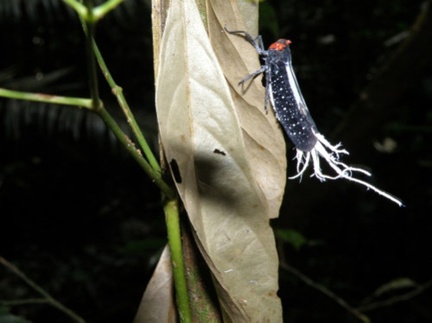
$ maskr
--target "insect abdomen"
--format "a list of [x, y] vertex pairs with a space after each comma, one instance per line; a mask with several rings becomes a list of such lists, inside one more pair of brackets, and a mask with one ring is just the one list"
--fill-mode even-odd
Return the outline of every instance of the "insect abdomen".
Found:
[[298, 149], [305, 152], [311, 151], [315, 146], [317, 139], [313, 131], [316, 126], [307, 109], [303, 102], [295, 97], [294, 93], [290, 85], [286, 71], [285, 64], [272, 64], [270, 71], [270, 92], [272, 104], [277, 118], [282, 125], [289, 138], [296, 147]]

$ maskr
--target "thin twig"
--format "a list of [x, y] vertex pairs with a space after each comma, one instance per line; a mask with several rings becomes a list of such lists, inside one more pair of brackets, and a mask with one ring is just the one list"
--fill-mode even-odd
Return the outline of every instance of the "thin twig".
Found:
[[71, 97], [67, 97], [49, 94], [41, 93], [33, 93], [11, 90], [0, 88], [0, 97], [4, 97], [6, 98], [24, 100], [49, 103], [63, 105], [71, 105], [83, 108], [92, 109], [92, 101], [87, 98]]
[[424, 284], [419, 286], [413, 290], [404, 294], [392, 297], [386, 300], [374, 302], [369, 304], [358, 307], [357, 308], [358, 311], [363, 312], [369, 311], [384, 307], [391, 306], [397, 303], [409, 300], [416, 296], [417, 296], [422, 293], [426, 290], [432, 287], [432, 279]]
[[88, 15], [89, 19], [84, 20], [85, 27], [86, 33], [86, 43], [87, 65], [87, 69], [89, 80], [89, 84], [90, 94], [92, 101], [94, 111], [98, 112], [99, 109], [103, 108], [101, 100], [99, 94], [97, 70], [96, 65], [96, 61], [93, 53], [92, 46], [92, 41], [94, 34], [95, 27], [95, 23], [93, 9], [93, 0], [85, 0], [84, 2], [87, 8]]
[[360, 311], [349, 304], [343, 299], [330, 290], [324, 286], [314, 281], [307, 276], [285, 262], [280, 263], [281, 268], [282, 268], [294, 275], [308, 285], [324, 294], [334, 301], [349, 312], [360, 320], [365, 323], [369, 323], [370, 319], [365, 315], [360, 312]]
[[142, 155], [141, 150], [138, 149], [132, 141], [122, 130], [115, 120], [109, 113], [106, 109], [102, 108], [97, 113], [108, 126], [117, 138], [128, 151], [139, 165], [153, 181], [159, 188], [164, 195], [169, 199], [173, 199], [176, 195], [174, 191], [163, 179], [160, 172], [156, 171], [147, 161]]
[[1, 301], [0, 303], [5, 306], [15, 306], [20, 305], [39, 304], [46, 304], [51, 302], [45, 298], [30, 298], [26, 299], [21, 299], [11, 300]]
[[161, 173], [161, 168], [157, 160], [148, 144], [143, 135], [133, 114], [130, 109], [129, 105], [124, 96], [122, 88], [118, 85], [116, 83], [110, 72], [100, 51], [95, 41], [92, 37], [92, 48], [97, 61], [102, 72], [111, 88], [112, 92], [116, 97], [119, 104], [125, 116], [127, 121], [137, 140], [139, 145], [143, 152], [145, 156], [154, 170]]
[[103, 18], [106, 14], [114, 9], [120, 4], [126, 0], [109, 0], [105, 2], [94, 8], [93, 11], [95, 19], [99, 20]]
[[[96, 10], [103, 5], [91, 9], [87, 15], [87, 16], [91, 16], [91, 19], [85, 19], [85, 17], [79, 16], [86, 37], [87, 51], [89, 55], [89, 61], [93, 62], [91, 65], [89, 62], [89, 70], [91, 70], [90, 77], [95, 81], [90, 81], [90, 88], [97, 90], [97, 81], [94, 63], [95, 58], [108, 84], [110, 85], [112, 92], [115, 96], [124, 114], [129, 125], [137, 140], [139, 145], [142, 150], [144, 155], [153, 169], [160, 173], [162, 172], [159, 164], [156, 158], [144, 137], [138, 124], [124, 96], [122, 88], [115, 81], [107, 66], [94, 38], [94, 24], [97, 20], [93, 18], [97, 15]], [[122, 1], [110, 0], [110, 5], [118, 4]], [[102, 109], [103, 105], [101, 104], [95, 107]], [[92, 94], [97, 92], [91, 91]], [[93, 82], [96, 86], [92, 86]], [[98, 101], [94, 99], [94, 103]], [[99, 112], [96, 108], [95, 112]]]
[[81, 323], [85, 323], [85, 320], [73, 311], [62, 304], [53, 298], [48, 292], [38, 285], [28, 277], [20, 270], [14, 265], [2, 257], [0, 257], [0, 264], [4, 265], [7, 268], [20, 278], [35, 291], [40, 294], [46, 299], [47, 303], [56, 308], [67, 315], [76, 322]]

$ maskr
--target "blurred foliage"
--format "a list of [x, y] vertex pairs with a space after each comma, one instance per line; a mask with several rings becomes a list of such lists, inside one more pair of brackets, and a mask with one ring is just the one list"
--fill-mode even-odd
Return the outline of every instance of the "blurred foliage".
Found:
[[[51, 107], [36, 103], [0, 100], [0, 214], [1, 218], [0, 255], [10, 260], [62, 302], [92, 322], [131, 322], [165, 240], [164, 221], [159, 202], [159, 192], [116, 143], [103, 124], [91, 114], [65, 107]], [[358, 305], [381, 286], [404, 276], [420, 284], [431, 279], [432, 265], [430, 259], [432, 223], [430, 219], [432, 195], [430, 184], [432, 159], [430, 147], [432, 131], [432, 68], [430, 63], [418, 79], [405, 80], [411, 85], [386, 121], [373, 135], [379, 143], [390, 137], [397, 145], [391, 152], [376, 152], [371, 142], [357, 143], [374, 154], [357, 153], [348, 160], [371, 166], [375, 184], [402, 198], [407, 204], [406, 209], [399, 209], [369, 192], [343, 182], [323, 183], [305, 177], [301, 183], [289, 181], [280, 220], [273, 221], [284, 247], [280, 250], [289, 263], [354, 305]], [[279, 37], [291, 38], [294, 64], [304, 96], [322, 133], [330, 133], [341, 121], [352, 103], [359, 99], [362, 90], [391, 58], [420, 11], [422, 1], [324, 1], [312, 2], [272, 0], [261, 3], [261, 29], [266, 46]], [[0, 54], [0, 87], [67, 95], [88, 96], [82, 29], [73, 12], [58, 0], [1, 0], [0, 5], [0, 22], [2, 50]], [[97, 41], [115, 78], [124, 91], [145, 132], [156, 140], [152, 57], [149, 2], [144, 0], [127, 0], [97, 26]], [[332, 300], [307, 286], [295, 276], [281, 270], [280, 290], [286, 322], [346, 322], [354, 319]], [[411, 300], [367, 313], [374, 322], [432, 322], [431, 291], [427, 291]], [[49, 307], [35, 304], [13, 307], [0, 315], [16, 315], [38, 322], [56, 322], [64, 320], [64, 315]], [[33, 297], [32, 292], [4, 268], [0, 268], [0, 300]], [[106, 105], [115, 113], [115, 100], [110, 94], [110, 89], [101, 82], [101, 94]], [[324, 201], [309, 192], [313, 189], [328, 193]], [[310, 212], [302, 212], [302, 205], [309, 205]]]
[[18, 316], [14, 315], [10, 313], [8, 308], [1, 306], [0, 307], [0, 322], [15, 323], [27, 323], [31, 322], [27, 320]]
[[288, 229], [279, 229], [275, 231], [276, 237], [279, 241], [290, 244], [294, 249], [298, 251], [301, 247], [307, 243], [307, 239], [299, 232], [294, 230]]

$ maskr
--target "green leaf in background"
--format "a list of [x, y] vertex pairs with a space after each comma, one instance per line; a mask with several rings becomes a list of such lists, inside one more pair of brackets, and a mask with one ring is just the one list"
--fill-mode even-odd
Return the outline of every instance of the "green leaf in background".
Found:
[[297, 250], [299, 250], [307, 241], [305, 237], [299, 232], [295, 230], [287, 229], [281, 229], [275, 231], [276, 235], [277, 238], [285, 243], [287, 243], [291, 245]]

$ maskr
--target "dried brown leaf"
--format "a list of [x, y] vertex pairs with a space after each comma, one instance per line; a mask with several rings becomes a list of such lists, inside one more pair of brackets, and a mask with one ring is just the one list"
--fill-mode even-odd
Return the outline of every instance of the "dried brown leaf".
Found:
[[156, 91], [156, 101], [161, 140], [168, 163], [176, 170], [176, 185], [194, 229], [197, 243], [213, 275], [225, 321], [244, 322], [281, 321], [281, 304], [276, 294], [278, 287], [278, 260], [273, 233], [269, 224], [269, 203], [260, 181], [255, 176], [245, 142], [250, 133], [243, 131], [238, 114], [231, 97], [231, 93], [193, 0], [172, 1], [168, 14], [161, 44]]
[[149, 282], [142, 298], [141, 302], [134, 320], [134, 323], [149, 323], [153, 322], [162, 323], [173, 323], [177, 322], [173, 288], [172, 269], [169, 248], [166, 246], [159, 260], [152, 277]]

